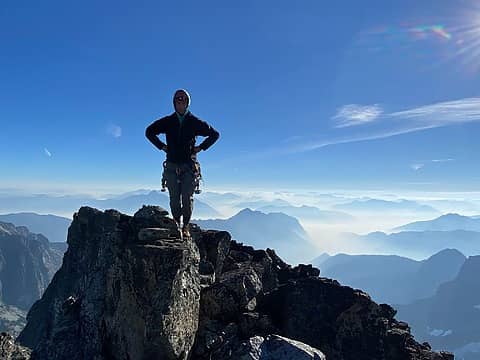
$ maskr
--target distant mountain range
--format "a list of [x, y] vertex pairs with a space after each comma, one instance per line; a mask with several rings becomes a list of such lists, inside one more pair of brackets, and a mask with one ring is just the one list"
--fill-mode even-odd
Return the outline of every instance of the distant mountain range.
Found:
[[438, 214], [439, 211], [428, 205], [420, 204], [414, 201], [408, 200], [389, 201], [377, 199], [366, 199], [364, 200], [355, 200], [347, 203], [335, 205], [334, 208], [342, 211], [363, 212], [385, 212], [385, 211], [401, 213], [425, 213]]
[[243, 209], [244, 208], [248, 208], [253, 210], [257, 210], [262, 207], [275, 206], [273, 207], [292, 206], [288, 201], [281, 199], [276, 199], [270, 200], [258, 199], [260, 200], [247, 201], [243, 201], [235, 204], [235, 207]]
[[[161, 206], [170, 212], [169, 200], [168, 193], [164, 193], [157, 191], [150, 191], [146, 193], [143, 190], [130, 193], [103, 199], [97, 199], [86, 196], [58, 196], [42, 195], [20, 196], [2, 196], [0, 200], [0, 212], [8, 213], [27, 212], [44, 213], [67, 214], [72, 214], [82, 206], [89, 206], [101, 209], [109, 209], [114, 208], [131, 215], [145, 204]], [[194, 216], [205, 218], [220, 217], [220, 213], [209, 205], [197, 199], [195, 202]]]
[[218, 205], [229, 205], [233, 204], [242, 200], [242, 196], [234, 193], [229, 192], [223, 193], [206, 191], [196, 196], [200, 201], [205, 202], [215, 208]]
[[[7, 332], [11, 334], [15, 337], [17, 337], [26, 325], [26, 321], [27, 311], [11, 305], [7, 305], [0, 303], [0, 332]], [[4, 355], [0, 351], [0, 356]]]
[[341, 223], [350, 221], [354, 220], [354, 217], [346, 213], [337, 211], [321, 210], [317, 207], [302, 205], [304, 206], [278, 206], [270, 205], [260, 207], [256, 210], [266, 213], [280, 212], [303, 220], [308, 220], [313, 221], [335, 223]]
[[417, 261], [403, 257], [391, 255], [355, 255], [339, 254], [334, 256], [322, 255], [313, 261], [313, 265], [319, 267], [323, 276], [335, 279], [345, 285], [364, 290], [369, 293], [376, 302], [392, 304], [407, 304], [419, 299], [426, 298], [434, 294], [439, 285], [456, 277], [466, 258], [458, 250], [446, 249], [422, 261]]
[[427, 257], [446, 248], [454, 248], [466, 255], [471, 255], [480, 254], [480, 232], [461, 230], [455, 230], [451, 231], [405, 231], [397, 233], [388, 234], [381, 232], [374, 232], [366, 235], [344, 234], [348, 241], [358, 242], [371, 253], [381, 253], [386, 251], [403, 256], [416, 258], [421, 257]]
[[32, 232], [41, 234], [48, 238], [49, 242], [66, 242], [68, 229], [72, 220], [70, 219], [53, 215], [41, 215], [34, 213], [16, 213], [12, 214], [0, 215], [0, 221], [12, 223], [16, 226], [25, 226]]
[[479, 280], [480, 268], [480, 256], [472, 256], [467, 259], [454, 279], [441, 285], [435, 295], [427, 299], [417, 301], [408, 305], [399, 305], [393, 306], [398, 310], [397, 318], [409, 322], [412, 327], [415, 338], [421, 341], [427, 341], [436, 349], [443, 349], [454, 351], [457, 359], [476, 360], [480, 359], [480, 284]]
[[449, 231], [460, 230], [475, 231], [480, 232], [480, 219], [474, 217], [464, 216], [457, 214], [446, 214], [432, 220], [424, 221], [419, 221], [407, 224], [393, 229], [393, 231]]
[[43, 235], [31, 233], [26, 227], [17, 227], [10, 223], [0, 222], [0, 301], [5, 304], [16, 306], [23, 310], [28, 310], [31, 305], [38, 299], [46, 288], [55, 273], [61, 264], [63, 256], [63, 252], [51, 247], [49, 241]]
[[427, 200], [423, 202], [437, 209], [443, 213], [454, 212], [469, 212], [480, 213], [480, 208], [477, 202], [474, 202], [462, 200], [447, 200], [444, 199], [440, 200]]
[[306, 262], [316, 250], [305, 231], [296, 218], [280, 213], [273, 213], [267, 214], [247, 208], [242, 210], [235, 215], [227, 219], [201, 220], [192, 220], [203, 229], [209, 229], [224, 230], [230, 232], [234, 239], [238, 239], [245, 243], [259, 249], [274, 248], [282, 258], [291, 263]]

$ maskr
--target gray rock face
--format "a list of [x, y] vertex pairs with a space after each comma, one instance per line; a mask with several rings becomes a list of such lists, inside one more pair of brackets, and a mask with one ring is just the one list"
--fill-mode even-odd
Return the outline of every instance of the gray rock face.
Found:
[[16, 338], [26, 325], [26, 319], [27, 311], [18, 308], [13, 306], [2, 304], [0, 302], [0, 331], [8, 333]]
[[270, 335], [265, 338], [258, 336], [250, 338], [247, 342], [243, 343], [240, 349], [232, 355], [232, 359], [241, 360], [326, 360], [325, 355], [320, 351], [310, 346], [297, 341], [276, 335]]
[[227, 359], [323, 359], [362, 360], [452, 360], [452, 355], [432, 352], [427, 344], [418, 344], [411, 335], [408, 324], [394, 320], [395, 311], [388, 305], [378, 305], [364, 292], [343, 286], [333, 280], [319, 277], [320, 271], [310, 265], [291, 266], [282, 261], [272, 249], [260, 250], [232, 241], [229, 233], [222, 231], [204, 231], [194, 225], [191, 229], [192, 241], [179, 241], [177, 227], [162, 208], [144, 207], [131, 217], [110, 209], [104, 212], [84, 207], [75, 216], [69, 231], [68, 248], [62, 265], [40, 301], [34, 304], [27, 317], [27, 326], [17, 339], [20, 343], [33, 349], [32, 360], [168, 359], [222, 360]]
[[9, 223], [0, 222], [0, 301], [5, 304], [14, 306], [26, 311], [35, 301], [39, 299], [61, 264], [63, 253], [51, 247], [49, 241], [43, 235], [30, 233], [27, 228], [22, 226], [17, 227]]
[[166, 218], [163, 209], [150, 207], [140, 210], [133, 218], [111, 210], [105, 212], [83, 207], [75, 216], [69, 231], [68, 243], [69, 247], [62, 267], [57, 273], [42, 299], [34, 304], [28, 315], [28, 324], [17, 340], [34, 350], [33, 359], [187, 359], [197, 329], [200, 294], [200, 284], [198, 272], [200, 255], [193, 242], [156, 238], [152, 236], [138, 240], [138, 235], [145, 227], [175, 230], [173, 220]]

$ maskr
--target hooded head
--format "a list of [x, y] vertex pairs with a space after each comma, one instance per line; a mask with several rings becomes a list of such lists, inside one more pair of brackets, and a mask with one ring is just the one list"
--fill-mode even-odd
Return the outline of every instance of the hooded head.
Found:
[[183, 115], [187, 114], [189, 110], [190, 100], [190, 96], [188, 92], [184, 89], [180, 89], [175, 92], [173, 99], [173, 102], [175, 110], [175, 111], [181, 115]]

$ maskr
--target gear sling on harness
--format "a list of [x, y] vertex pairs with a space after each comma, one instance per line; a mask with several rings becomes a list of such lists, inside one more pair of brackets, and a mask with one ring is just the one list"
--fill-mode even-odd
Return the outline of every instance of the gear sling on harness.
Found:
[[[200, 164], [197, 160], [192, 159], [192, 167], [194, 178], [194, 194], [201, 194], [200, 184], [200, 180], [202, 180]], [[167, 162], [166, 159], [163, 163], [162, 184], [161, 192], [166, 192], [167, 182], [167, 178], [166, 174], [167, 170]], [[175, 169], [177, 181], [179, 184], [181, 181], [180, 179], [183, 171], [186, 171], [182, 167], [177, 165]]]

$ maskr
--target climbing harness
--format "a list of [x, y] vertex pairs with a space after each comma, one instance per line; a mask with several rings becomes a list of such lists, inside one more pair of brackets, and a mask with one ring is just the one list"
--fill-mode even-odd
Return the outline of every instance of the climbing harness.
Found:
[[[200, 185], [200, 181], [204, 182], [203, 181], [200, 164], [197, 159], [192, 159], [193, 163], [192, 168], [194, 176], [194, 194], [200, 194], [201, 192]], [[167, 170], [167, 163], [166, 159], [163, 163], [163, 170], [161, 183], [162, 187], [160, 191], [165, 192], [167, 187], [167, 178], [166, 174]], [[182, 182], [180, 180], [182, 172], [185, 171], [181, 166], [176, 166], [175, 169], [177, 181], [178, 183]]]

